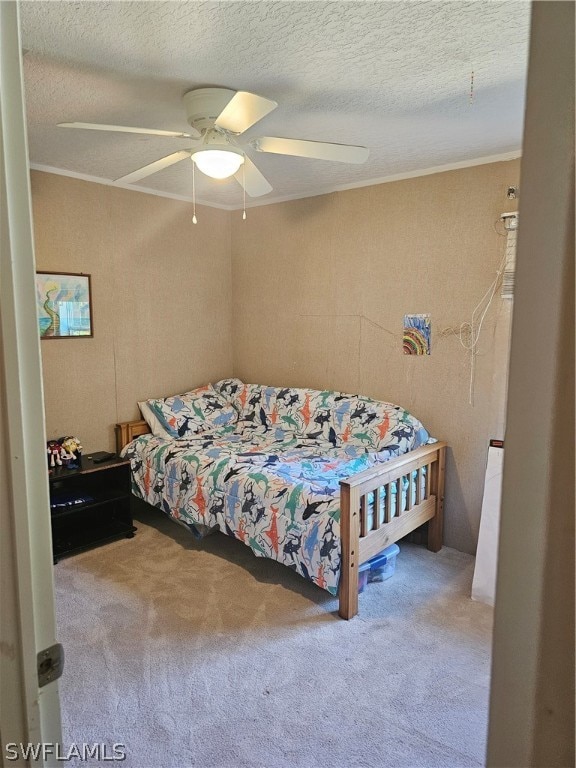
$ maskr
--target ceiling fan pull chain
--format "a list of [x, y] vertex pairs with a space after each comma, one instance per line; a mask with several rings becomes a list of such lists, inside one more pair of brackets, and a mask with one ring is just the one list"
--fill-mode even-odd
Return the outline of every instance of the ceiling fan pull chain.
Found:
[[193, 184], [193, 212], [192, 223], [197, 225], [196, 208], [195, 184], [195, 164], [196, 163], [192, 162], [192, 168], [193, 174], [192, 172], [193, 180], [192, 178]]
[[243, 185], [243, 212], [242, 219], [245, 221], [247, 217], [246, 214], [245, 201], [246, 203], [246, 183], [245, 174], [246, 162], [244, 162], [242, 166], [243, 180], [242, 187]]

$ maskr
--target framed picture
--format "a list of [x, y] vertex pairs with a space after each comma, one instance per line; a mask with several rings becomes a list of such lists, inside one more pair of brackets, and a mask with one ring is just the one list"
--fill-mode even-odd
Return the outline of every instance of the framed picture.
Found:
[[36, 283], [37, 311], [40, 338], [45, 339], [83, 337], [93, 337], [93, 330], [91, 304], [91, 292], [90, 275], [70, 273], [36, 272]]

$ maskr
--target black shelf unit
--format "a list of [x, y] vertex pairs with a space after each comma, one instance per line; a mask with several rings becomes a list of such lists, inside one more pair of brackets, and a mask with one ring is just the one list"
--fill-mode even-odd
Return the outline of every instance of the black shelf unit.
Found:
[[[101, 463], [95, 463], [90, 457], [83, 457], [81, 467], [77, 469], [55, 468], [49, 474], [53, 552], [54, 564], [64, 557], [123, 537], [132, 538], [136, 530], [132, 521], [130, 467], [129, 461], [117, 458]], [[90, 497], [88, 501], [58, 508], [52, 507], [60, 493]]]

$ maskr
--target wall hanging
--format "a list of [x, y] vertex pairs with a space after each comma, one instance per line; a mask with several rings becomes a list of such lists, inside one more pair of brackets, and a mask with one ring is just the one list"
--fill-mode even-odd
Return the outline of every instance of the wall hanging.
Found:
[[56, 338], [93, 337], [93, 330], [91, 303], [91, 292], [90, 275], [85, 274], [69, 273], [36, 272], [37, 313], [40, 337], [44, 339]]
[[403, 344], [403, 351], [405, 355], [430, 355], [431, 341], [431, 318], [430, 314], [412, 314], [410, 315], [404, 315]]

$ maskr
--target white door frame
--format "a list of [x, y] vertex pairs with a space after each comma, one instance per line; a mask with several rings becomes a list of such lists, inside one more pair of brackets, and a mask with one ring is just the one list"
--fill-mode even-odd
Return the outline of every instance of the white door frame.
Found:
[[[45, 435], [39, 338], [36, 320], [33, 239], [17, 3], [0, 0], [0, 427], [5, 427], [4, 412], [8, 428], [0, 433], [0, 560], [2, 583], [0, 610], [0, 729], [3, 747], [8, 742], [61, 743], [61, 731], [58, 689], [55, 681], [38, 690], [36, 670], [36, 653], [56, 642], [48, 487], [46, 474]], [[533, 765], [542, 744], [525, 734], [534, 732], [539, 713], [535, 694], [542, 694], [538, 680], [539, 649], [550, 628], [561, 627], [561, 610], [549, 617], [542, 611], [546, 548], [540, 545], [535, 559], [533, 541], [519, 548], [533, 500], [526, 499], [521, 524], [509, 530], [503, 522], [496, 614], [495, 651], [488, 765]], [[504, 521], [517, 500], [515, 479], [527, 471], [519, 449], [514, 463], [510, 458], [523, 435], [521, 428], [514, 437], [514, 413], [509, 410], [511, 444], [507, 449], [503, 510]], [[553, 67], [549, 77], [541, 58], [532, 60], [528, 89], [539, 87], [534, 81], [543, 71], [545, 91], [556, 81]], [[530, 370], [524, 380], [540, 376], [548, 396], [554, 373], [541, 364]], [[552, 19], [554, 9], [571, 3], [538, 3], [537, 23]], [[511, 641], [523, 634], [533, 639], [523, 656]], [[556, 740], [548, 739], [553, 721], [542, 730], [540, 741], [546, 746]], [[540, 529], [545, 527], [544, 503], [534, 513]], [[520, 380], [521, 362], [512, 369], [511, 387]], [[529, 291], [523, 300], [524, 285], [519, 285], [516, 304], [530, 299]], [[515, 327], [512, 354], [519, 357], [518, 332]], [[553, 278], [560, 280], [563, 263], [559, 255]], [[519, 254], [530, 239], [527, 231], [521, 232]], [[543, 221], [543, 230], [555, 226], [558, 215]], [[539, 255], [539, 261], [550, 259], [548, 242]], [[538, 600], [525, 600], [529, 584]], [[56, 765], [54, 759], [40, 760], [35, 765]], [[524, 610], [519, 621], [509, 606]], [[539, 184], [534, 184], [531, 196], [535, 201]], [[554, 201], [555, 180], [550, 189], [550, 201]], [[550, 396], [546, 413], [554, 413]], [[553, 111], [542, 118], [552, 123]], [[514, 550], [523, 554], [519, 562], [514, 557]], [[561, 313], [552, 306], [553, 319]], [[510, 728], [510, 713], [517, 728]], [[542, 619], [551, 618], [547, 628]], [[549, 465], [543, 462], [541, 475]], [[564, 170], [559, 181], [566, 182]], [[573, 548], [573, 539], [564, 543]], [[528, 110], [528, 123], [534, 118]]]
[[[56, 642], [49, 494], [46, 466], [44, 413], [40, 345], [37, 323], [35, 291], [35, 267], [18, 4], [10, 0], [0, 2], [0, 403], [3, 413], [0, 451], [1, 521], [0, 551], [2, 572], [2, 600], [0, 606], [0, 671], [2, 678], [0, 701], [1, 763], [7, 756], [6, 745], [14, 742], [54, 744], [62, 743], [58, 682], [51, 682], [39, 689], [37, 673], [37, 654]], [[48, 766], [57, 764], [53, 756], [41, 756], [35, 765]], [[26, 759], [5, 764], [27, 765]]]
[[523, 151], [514, 303], [495, 614], [487, 765], [492, 768], [565, 767], [574, 765], [574, 127], [574, 3], [565, 2], [533, 2]]

